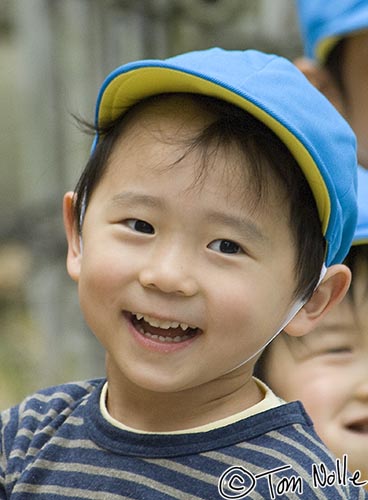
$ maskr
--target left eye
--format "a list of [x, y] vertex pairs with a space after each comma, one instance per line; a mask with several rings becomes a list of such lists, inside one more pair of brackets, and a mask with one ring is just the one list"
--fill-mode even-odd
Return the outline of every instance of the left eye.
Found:
[[135, 219], [128, 219], [124, 222], [129, 228], [135, 231], [147, 234], [154, 234], [155, 232], [154, 227], [149, 223], [143, 220]]
[[208, 245], [208, 248], [217, 252], [223, 253], [226, 254], [235, 254], [244, 253], [241, 247], [236, 243], [230, 240], [219, 239], [212, 242]]

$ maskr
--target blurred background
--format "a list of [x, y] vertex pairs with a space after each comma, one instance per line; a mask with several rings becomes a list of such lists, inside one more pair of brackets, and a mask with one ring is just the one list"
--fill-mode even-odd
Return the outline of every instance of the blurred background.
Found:
[[91, 120], [97, 91], [105, 75], [118, 65], [138, 58], [160, 58], [186, 51], [216, 46], [232, 49], [255, 48], [292, 58], [302, 53], [293, 2], [289, 0], [0, 0], [0, 327], [0, 410], [16, 403], [33, 390], [62, 382], [104, 375], [103, 352], [84, 323], [79, 308], [76, 287], [65, 270], [66, 245], [62, 223], [62, 199], [64, 192], [73, 188], [87, 160], [91, 140], [78, 130], [72, 114]]

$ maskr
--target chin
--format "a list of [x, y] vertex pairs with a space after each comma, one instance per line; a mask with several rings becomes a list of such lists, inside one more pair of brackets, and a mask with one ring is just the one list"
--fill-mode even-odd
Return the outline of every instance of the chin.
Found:
[[146, 373], [143, 370], [138, 373], [128, 375], [130, 382], [141, 389], [148, 392], [165, 394], [176, 393], [190, 388], [196, 384], [191, 384], [189, 380], [186, 381], [181, 379], [173, 379], [172, 373], [165, 374], [159, 373]]

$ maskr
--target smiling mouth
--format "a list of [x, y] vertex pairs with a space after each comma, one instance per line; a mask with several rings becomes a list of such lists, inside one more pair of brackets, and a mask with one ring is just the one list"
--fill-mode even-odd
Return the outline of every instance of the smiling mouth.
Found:
[[175, 321], [163, 320], [147, 315], [140, 313], [129, 313], [130, 318], [129, 318], [134, 327], [140, 334], [149, 339], [163, 343], [179, 343], [190, 339], [200, 334], [202, 330], [197, 327], [181, 322]]

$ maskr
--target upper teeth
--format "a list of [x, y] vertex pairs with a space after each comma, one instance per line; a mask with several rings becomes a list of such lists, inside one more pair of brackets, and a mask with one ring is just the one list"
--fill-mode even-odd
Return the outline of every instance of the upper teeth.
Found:
[[195, 328], [185, 323], [181, 323], [176, 321], [158, 320], [160, 319], [156, 318], [140, 313], [133, 313], [133, 315], [138, 319], [136, 320], [141, 320], [143, 317], [143, 320], [149, 324], [154, 327], [157, 327], [163, 329], [176, 328], [180, 327], [183, 331], [185, 331], [189, 328]]

